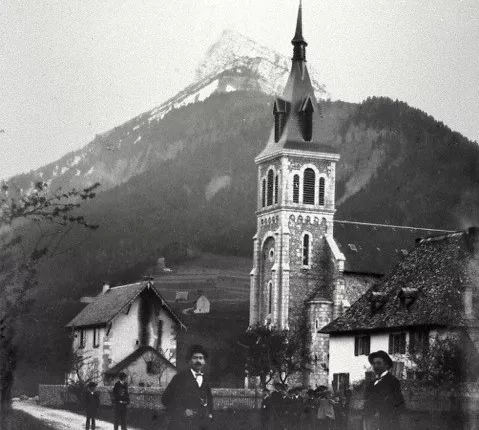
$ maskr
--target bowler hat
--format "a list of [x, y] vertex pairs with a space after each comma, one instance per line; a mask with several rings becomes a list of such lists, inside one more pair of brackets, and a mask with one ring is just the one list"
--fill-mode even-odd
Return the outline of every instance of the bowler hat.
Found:
[[377, 358], [381, 358], [388, 367], [391, 368], [393, 367], [393, 362], [390, 356], [386, 352], [382, 350], [378, 350], [378, 351], [371, 353], [368, 357], [368, 361], [372, 364], [374, 359]]

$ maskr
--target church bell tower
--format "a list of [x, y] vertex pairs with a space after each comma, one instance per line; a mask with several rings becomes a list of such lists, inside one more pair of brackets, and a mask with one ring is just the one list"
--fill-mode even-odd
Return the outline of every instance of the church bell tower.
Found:
[[308, 314], [307, 302], [318, 303], [317, 288], [318, 282], [312, 279], [315, 256], [328, 240], [333, 240], [333, 219], [335, 211], [335, 178], [336, 166], [339, 156], [334, 149], [324, 143], [321, 108], [316, 99], [306, 64], [306, 48], [308, 44], [303, 37], [302, 24], [302, 8], [300, 3], [297, 19], [296, 30], [292, 40], [293, 52], [291, 71], [283, 95], [275, 98], [272, 113], [274, 124], [265, 148], [254, 160], [258, 167], [257, 226], [254, 242], [253, 268], [250, 275], [250, 326], [259, 323], [286, 329], [293, 327], [300, 319]]

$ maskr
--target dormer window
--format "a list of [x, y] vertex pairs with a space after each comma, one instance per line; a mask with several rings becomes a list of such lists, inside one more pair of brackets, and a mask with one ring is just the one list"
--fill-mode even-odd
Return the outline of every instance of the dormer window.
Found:
[[286, 116], [286, 110], [287, 102], [279, 97], [275, 101], [273, 111], [275, 124], [274, 127], [274, 136], [275, 142], [278, 142], [280, 139], [284, 128]]
[[386, 294], [383, 292], [372, 292], [370, 297], [371, 307], [372, 312], [376, 312], [382, 308], [386, 301]]
[[405, 310], [409, 308], [413, 303], [417, 297], [418, 291], [416, 288], [406, 287], [401, 289], [398, 296], [400, 301], [400, 305], [401, 309]]
[[313, 101], [311, 97], [307, 97], [303, 103], [300, 109], [300, 115], [303, 138], [306, 141], [311, 141], [312, 137], [313, 127], [313, 113], [315, 109]]

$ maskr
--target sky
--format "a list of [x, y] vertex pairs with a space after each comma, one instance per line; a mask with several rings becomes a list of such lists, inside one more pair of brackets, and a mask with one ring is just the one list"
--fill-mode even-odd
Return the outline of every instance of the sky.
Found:
[[[0, 178], [35, 169], [87, 144], [97, 134], [108, 130], [158, 105], [193, 81], [196, 66], [224, 29], [235, 30], [283, 54], [291, 56], [298, 0], [54, 0], [2, 0], [0, 9]], [[303, 0], [303, 34], [309, 44], [307, 54], [308, 61], [319, 73], [333, 99], [359, 102], [370, 96], [386, 96], [403, 101], [426, 112], [472, 140], [479, 140], [479, 0]]]

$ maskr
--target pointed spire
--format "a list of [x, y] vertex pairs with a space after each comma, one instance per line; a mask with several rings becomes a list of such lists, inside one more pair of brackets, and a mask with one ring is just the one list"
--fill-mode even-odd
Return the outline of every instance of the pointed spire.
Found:
[[293, 56], [293, 60], [306, 61], [305, 54], [305, 47], [307, 46], [307, 42], [304, 40], [302, 32], [302, 1], [300, 0], [297, 19], [296, 31], [294, 37], [291, 42], [294, 47]]

